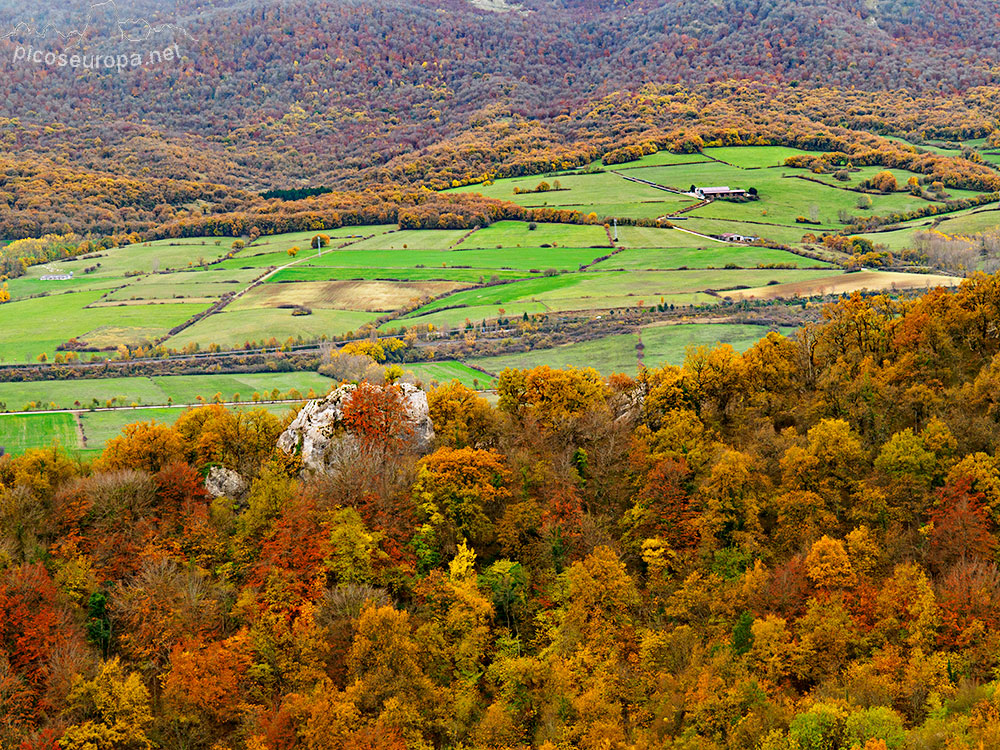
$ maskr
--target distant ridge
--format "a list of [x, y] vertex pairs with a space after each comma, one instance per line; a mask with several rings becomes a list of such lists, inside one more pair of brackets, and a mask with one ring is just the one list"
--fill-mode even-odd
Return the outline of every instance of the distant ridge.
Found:
[[153, 24], [146, 18], [139, 17], [135, 18], [123, 15], [115, 0], [106, 0], [90, 5], [85, 24], [79, 28], [72, 28], [65, 32], [55, 27], [54, 23], [48, 23], [39, 29], [23, 22], [17, 24], [7, 33], [0, 35], [0, 39], [10, 39], [14, 37], [45, 38], [59, 37], [69, 48], [94, 36], [114, 41], [135, 43], [148, 40], [155, 35], [165, 32], [177, 32], [190, 39], [194, 39], [184, 28], [171, 23]]

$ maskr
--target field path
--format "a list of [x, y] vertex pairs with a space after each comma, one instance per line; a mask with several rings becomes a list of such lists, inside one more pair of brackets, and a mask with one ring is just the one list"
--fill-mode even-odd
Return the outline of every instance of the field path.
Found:
[[728, 245], [733, 244], [712, 236], [700, 233], [690, 230], [675, 226], [674, 228], [675, 230], [687, 233], [705, 239]]
[[74, 412], [73, 417], [79, 443], [81, 449], [87, 449], [87, 440], [80, 416], [80, 412]]
[[612, 173], [626, 180], [641, 184], [674, 194], [697, 199], [695, 195], [647, 180], [622, 174], [619, 170], [611, 170]]

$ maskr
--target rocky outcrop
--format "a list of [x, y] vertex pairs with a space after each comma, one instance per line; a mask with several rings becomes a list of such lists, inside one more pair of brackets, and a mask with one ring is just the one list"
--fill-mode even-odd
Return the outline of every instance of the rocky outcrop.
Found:
[[249, 488], [248, 484], [236, 471], [220, 466], [213, 466], [209, 470], [205, 480], [206, 491], [213, 497], [228, 497], [235, 500], [243, 499]]
[[[300, 455], [304, 471], [324, 473], [335, 472], [359, 450], [358, 439], [346, 429], [343, 423], [344, 406], [350, 401], [358, 387], [354, 384], [345, 384], [323, 398], [310, 401], [301, 409], [294, 420], [278, 439], [278, 447], [287, 453]], [[409, 383], [401, 383], [391, 387], [398, 388], [404, 403], [411, 430], [410, 442], [412, 450], [422, 452], [429, 448], [435, 436], [430, 417], [426, 393]]]

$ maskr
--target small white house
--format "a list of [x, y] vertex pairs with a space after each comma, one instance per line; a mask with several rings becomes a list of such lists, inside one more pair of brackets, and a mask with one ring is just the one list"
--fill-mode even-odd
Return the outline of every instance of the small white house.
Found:
[[718, 198], [741, 197], [747, 197], [748, 194], [746, 190], [735, 188], [731, 188], [728, 186], [715, 186], [711, 187], [695, 188], [695, 194], [703, 200], [709, 200]]
[[744, 235], [736, 233], [724, 233], [718, 236], [718, 238], [726, 242], [741, 243], [751, 243], [759, 240], [761, 238], [754, 236]]

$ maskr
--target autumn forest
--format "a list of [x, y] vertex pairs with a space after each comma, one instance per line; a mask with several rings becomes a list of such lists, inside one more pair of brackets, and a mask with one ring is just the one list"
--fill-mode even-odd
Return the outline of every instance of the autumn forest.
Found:
[[346, 0], [118, 2], [111, 42], [142, 15], [181, 50], [170, 66], [76, 72], [17, 62], [17, 44], [54, 44], [77, 10], [90, 20], [79, 43], [100, 44], [102, 4], [0, 3], [0, 445], [0, 595], [0, 750], [985, 750], [1000, 747], [1000, 272], [1000, 12], [991, 0]]

